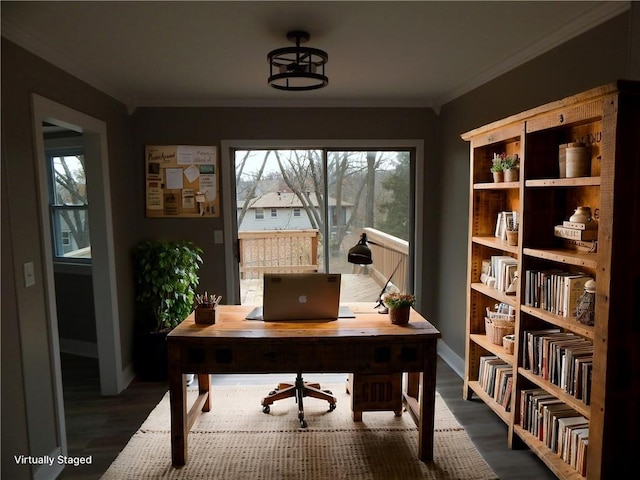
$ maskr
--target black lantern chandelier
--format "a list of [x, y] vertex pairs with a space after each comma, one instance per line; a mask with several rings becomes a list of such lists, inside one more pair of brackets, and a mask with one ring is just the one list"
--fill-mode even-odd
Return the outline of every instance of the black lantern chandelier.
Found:
[[299, 46], [303, 43], [308, 41], [310, 37], [307, 32], [299, 31], [292, 31], [287, 34], [288, 39], [295, 42], [296, 46], [277, 49], [269, 52], [267, 56], [270, 67], [270, 75], [267, 82], [273, 87], [280, 90], [297, 91], [312, 90], [322, 88], [328, 85], [328, 78], [325, 74], [325, 65], [328, 61], [328, 53], [318, 49]]

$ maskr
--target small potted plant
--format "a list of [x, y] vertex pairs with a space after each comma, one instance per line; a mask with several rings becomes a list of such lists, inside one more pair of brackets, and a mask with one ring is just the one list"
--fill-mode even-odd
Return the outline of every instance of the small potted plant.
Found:
[[495, 153], [492, 160], [492, 164], [490, 170], [493, 175], [493, 180], [496, 184], [504, 181], [504, 176], [502, 158]]
[[511, 155], [502, 154], [502, 165], [504, 173], [504, 182], [517, 182], [519, 175], [519, 158], [517, 154]]
[[195, 288], [199, 282], [198, 271], [202, 262], [202, 250], [188, 241], [175, 241], [149, 240], [138, 245], [135, 251], [134, 260], [138, 325], [138, 332], [135, 356], [138, 374], [142, 379], [161, 380], [166, 379], [167, 369], [166, 335], [186, 318], [193, 310], [195, 302]]
[[401, 293], [387, 293], [382, 297], [382, 301], [389, 311], [389, 316], [391, 323], [399, 325], [405, 325], [409, 322], [410, 310], [415, 304], [415, 297], [413, 294]]

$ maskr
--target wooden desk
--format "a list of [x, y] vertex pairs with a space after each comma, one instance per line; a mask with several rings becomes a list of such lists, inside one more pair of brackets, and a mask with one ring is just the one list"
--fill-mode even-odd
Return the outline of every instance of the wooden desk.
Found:
[[[169, 363], [169, 383], [171, 407], [171, 445], [173, 466], [180, 466], [186, 464], [188, 432], [201, 411], [209, 412], [211, 405], [209, 394], [211, 373], [234, 374], [279, 373], [339, 373], [384, 374], [402, 372], [423, 372], [420, 384], [421, 400], [408, 407], [419, 410], [415, 414], [419, 432], [418, 457], [423, 461], [433, 461], [434, 417], [436, 373], [436, 343], [441, 334], [418, 313], [412, 309], [409, 325], [403, 327], [391, 324], [387, 315], [382, 315], [372, 308], [372, 303], [349, 303], [357, 318], [330, 321], [272, 322], [244, 320], [251, 306], [219, 306], [215, 325], [196, 325], [192, 315], [167, 336]], [[189, 372], [198, 374], [199, 396], [187, 413], [185, 374]]]

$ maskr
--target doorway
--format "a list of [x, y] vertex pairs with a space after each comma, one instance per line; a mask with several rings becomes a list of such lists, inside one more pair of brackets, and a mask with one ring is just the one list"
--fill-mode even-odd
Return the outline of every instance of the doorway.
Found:
[[[50, 196], [52, 185], [45, 144], [45, 129], [69, 130], [82, 137], [82, 161], [86, 178], [86, 193], [89, 203], [83, 207], [77, 205], [70, 210], [86, 210], [89, 227], [91, 264], [89, 266], [94, 303], [95, 333], [100, 379], [101, 395], [117, 395], [124, 387], [121, 357], [113, 240], [112, 230], [108, 165], [106, 123], [40, 96], [33, 94], [33, 124], [39, 181], [40, 217], [42, 228], [41, 246], [43, 253], [44, 287], [47, 294], [47, 315], [49, 324], [52, 374], [55, 383], [57, 420], [61, 449], [66, 453], [66, 440], [62, 386], [59, 331], [55, 277], [56, 253], [53, 242], [55, 227], [56, 209], [52, 207]], [[63, 231], [70, 231], [71, 227], [68, 223], [60, 232], [59, 240], [63, 243], [78, 244], [81, 234], [74, 239]], [[88, 266], [79, 261], [75, 264], [84, 267]], [[86, 248], [77, 249], [87, 254]], [[72, 260], [66, 268], [71, 268]]]
[[[229, 165], [223, 184], [223, 196], [236, 200], [225, 205], [225, 231], [227, 248], [228, 296], [235, 303], [260, 303], [261, 274], [266, 271], [317, 271], [343, 274], [343, 288], [354, 271], [354, 266], [346, 262], [347, 250], [357, 243], [362, 233], [377, 235], [395, 251], [392, 257], [379, 251], [374, 265], [369, 297], [362, 285], [356, 285], [352, 291], [364, 296], [344, 298], [344, 301], [375, 301], [382, 286], [398, 262], [403, 264], [394, 277], [402, 289], [409, 291], [416, 287], [413, 275], [413, 245], [421, 232], [416, 229], [415, 205], [423, 195], [415, 186], [416, 171], [422, 167], [422, 141], [363, 141], [351, 143], [342, 141], [290, 142], [222, 142], [222, 151], [223, 165]], [[365, 281], [363, 275], [356, 280]]]

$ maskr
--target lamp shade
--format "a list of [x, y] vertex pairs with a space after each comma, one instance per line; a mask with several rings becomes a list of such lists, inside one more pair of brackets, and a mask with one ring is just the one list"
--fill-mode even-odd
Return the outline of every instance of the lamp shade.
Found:
[[372, 254], [371, 250], [367, 244], [367, 238], [365, 233], [363, 233], [358, 243], [348, 251], [348, 262], [353, 264], [362, 265], [368, 265], [373, 263], [372, 258]]

